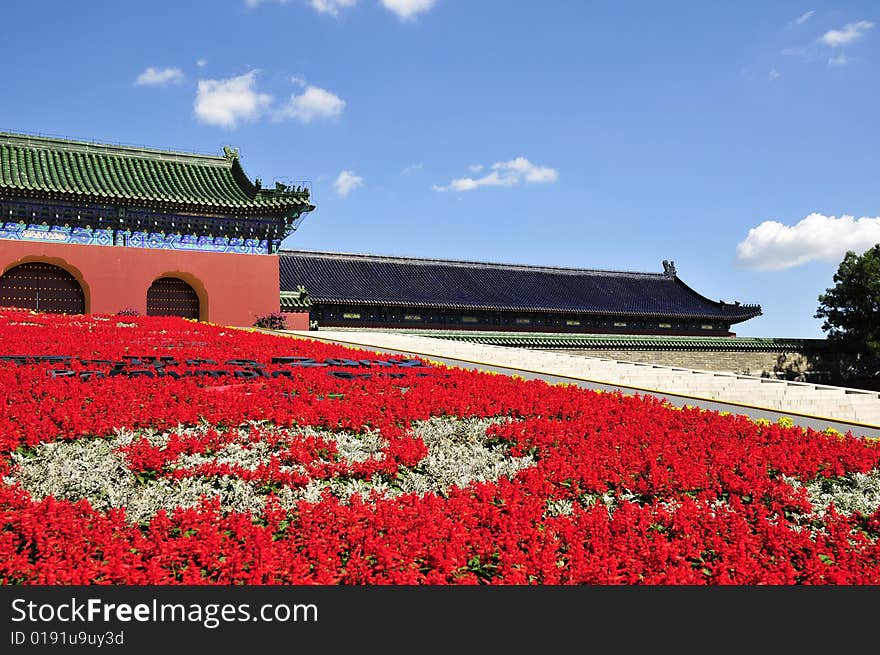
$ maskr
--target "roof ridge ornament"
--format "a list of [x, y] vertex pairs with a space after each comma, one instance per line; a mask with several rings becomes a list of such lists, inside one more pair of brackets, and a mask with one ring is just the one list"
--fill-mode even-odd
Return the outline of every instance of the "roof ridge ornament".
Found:
[[239, 149], [231, 147], [232, 146], [224, 145], [223, 150], [224, 156], [227, 160], [232, 161], [239, 159]]
[[676, 277], [677, 273], [674, 261], [668, 260], [663, 260], [662, 265], [663, 263], [664, 273], [667, 277]]

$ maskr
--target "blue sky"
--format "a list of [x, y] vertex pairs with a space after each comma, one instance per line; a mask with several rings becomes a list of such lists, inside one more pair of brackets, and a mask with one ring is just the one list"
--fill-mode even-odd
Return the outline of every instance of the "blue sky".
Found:
[[285, 247], [660, 272], [662, 259], [674, 259], [681, 278], [710, 298], [762, 303], [765, 315], [735, 328], [744, 336], [821, 337], [815, 306], [847, 248], [861, 252], [880, 240], [877, 113], [880, 4], [868, 1], [806, 2], [699, 1], [625, 2], [470, 0], [226, 0], [134, 3], [103, 0], [61, 2], [35, 1], [5, 6], [0, 33], [4, 46], [0, 129], [219, 154], [226, 144], [239, 147], [246, 172], [264, 182], [308, 180], [318, 208], [287, 241]]

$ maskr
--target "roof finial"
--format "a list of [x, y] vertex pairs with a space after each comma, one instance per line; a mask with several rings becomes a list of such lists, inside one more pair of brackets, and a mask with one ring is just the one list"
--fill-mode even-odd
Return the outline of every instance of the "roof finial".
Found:
[[227, 145], [223, 147], [224, 157], [231, 161], [239, 158], [239, 152], [238, 148], [233, 148]]
[[676, 277], [676, 270], [675, 266], [674, 261], [667, 260], [663, 260], [662, 265], [663, 263], [664, 273], [667, 277]]

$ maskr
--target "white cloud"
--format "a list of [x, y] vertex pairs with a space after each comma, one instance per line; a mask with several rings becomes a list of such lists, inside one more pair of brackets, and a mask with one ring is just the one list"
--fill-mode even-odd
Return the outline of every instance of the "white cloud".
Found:
[[255, 86], [257, 70], [253, 70], [240, 76], [218, 80], [199, 80], [194, 107], [197, 118], [204, 123], [234, 128], [240, 120], [255, 120], [267, 109], [272, 100], [270, 95], [257, 92]]
[[523, 157], [518, 157], [507, 162], [496, 163], [492, 165], [492, 170], [501, 171], [506, 175], [511, 175], [517, 178], [523, 177], [526, 182], [541, 183], [555, 182], [558, 177], [558, 172], [553, 168], [534, 165], [530, 161]]
[[334, 187], [337, 194], [341, 197], [346, 197], [355, 189], [363, 186], [363, 178], [357, 175], [353, 171], [347, 170], [342, 170], [334, 183]]
[[840, 47], [851, 44], [863, 37], [866, 32], [874, 27], [874, 23], [863, 20], [845, 25], [841, 30], [832, 30], [828, 31], [821, 37], [820, 41], [831, 47]]
[[468, 167], [471, 172], [479, 172], [484, 169], [484, 165], [480, 164], [473, 164]]
[[381, 0], [381, 3], [385, 8], [394, 13], [402, 20], [413, 20], [419, 14], [430, 10], [434, 5], [437, 0]]
[[350, 8], [356, 5], [357, 0], [310, 0], [310, 4], [318, 13], [326, 13], [336, 18], [339, 14], [340, 9]]
[[206, 58], [200, 58], [196, 61], [196, 65], [199, 67], [203, 67], [207, 65], [208, 61]]
[[775, 81], [781, 77], [781, 74], [774, 68], [775, 69], [771, 69], [768, 75], [768, 79], [771, 81]]
[[401, 170], [400, 175], [407, 175], [415, 171], [423, 169], [423, 162], [419, 162], [408, 166]]
[[333, 93], [324, 89], [310, 85], [299, 95], [293, 94], [285, 107], [275, 113], [275, 120], [282, 120], [288, 118], [295, 118], [306, 125], [316, 119], [325, 119], [339, 117], [345, 108], [346, 102]]
[[794, 20], [794, 24], [801, 25], [809, 21], [811, 17], [815, 14], [815, 10], [811, 10], [804, 13]]
[[447, 185], [433, 185], [432, 189], [439, 192], [458, 191], [467, 191], [486, 186], [511, 186], [515, 183], [512, 178], [502, 179], [497, 172], [493, 172], [481, 178], [475, 179], [467, 177], [454, 179]]
[[184, 73], [178, 68], [170, 68], [159, 69], [152, 67], [148, 67], [135, 79], [135, 85], [140, 86], [166, 86], [170, 84], [180, 84], [184, 79]]
[[293, 76], [289, 79], [292, 83], [301, 88], [304, 88], [307, 84], [306, 80], [299, 76]]
[[267, 114], [277, 121], [294, 118], [305, 124], [317, 119], [338, 117], [346, 105], [344, 100], [324, 89], [309, 85], [302, 78], [294, 77], [290, 80], [300, 86], [306, 86], [300, 95], [292, 94], [287, 104], [279, 109], [274, 105], [272, 95], [258, 92], [256, 85], [257, 69], [240, 76], [218, 80], [199, 80], [197, 94], [194, 105], [195, 112], [199, 120], [204, 123], [233, 128], [241, 121], [257, 119]]
[[468, 177], [453, 179], [448, 185], [433, 185], [433, 190], [441, 192], [456, 191], [467, 191], [487, 186], [497, 186], [508, 187], [516, 185], [524, 181], [528, 183], [552, 183], [558, 179], [558, 170], [549, 167], [537, 166], [524, 157], [519, 157], [505, 162], [497, 162], [491, 166], [491, 172], [484, 176], [476, 179]]
[[812, 213], [792, 227], [775, 221], [765, 221], [749, 231], [747, 238], [737, 245], [737, 258], [742, 265], [759, 270], [780, 270], [795, 267], [814, 260], [835, 263], [840, 262], [847, 251], [852, 250], [860, 253], [880, 242], [880, 217], [855, 219], [851, 216], [831, 217], [816, 213]]
[[828, 63], [829, 66], [844, 66], [851, 62], [851, 58], [843, 54], [842, 54], [829, 58]]

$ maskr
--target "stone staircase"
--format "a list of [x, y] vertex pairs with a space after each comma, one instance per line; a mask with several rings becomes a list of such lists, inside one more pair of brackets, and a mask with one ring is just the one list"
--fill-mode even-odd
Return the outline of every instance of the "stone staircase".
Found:
[[825, 385], [787, 381], [714, 371], [705, 371], [585, 357], [581, 357], [584, 369], [580, 377], [660, 392], [752, 406], [799, 414], [850, 421], [875, 426], [880, 425], [880, 394], [870, 391]]
[[324, 339], [366, 348], [378, 348], [401, 351], [425, 357], [445, 357], [475, 363], [559, 376], [566, 376], [609, 385], [629, 387], [636, 391], [692, 397], [696, 406], [700, 399], [742, 405], [788, 413], [852, 422], [880, 428], [880, 393], [873, 391], [756, 377], [726, 372], [698, 370], [561, 353], [455, 341], [406, 334], [386, 332], [318, 330], [293, 332], [304, 337]]

